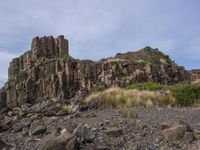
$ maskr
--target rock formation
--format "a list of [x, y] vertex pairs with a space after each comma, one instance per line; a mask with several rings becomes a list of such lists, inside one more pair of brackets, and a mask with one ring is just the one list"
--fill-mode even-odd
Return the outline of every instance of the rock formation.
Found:
[[89, 89], [94, 86], [99, 85], [103, 85], [107, 87], [114, 86], [125, 86], [130, 83], [143, 82], [154, 82], [167, 84], [171, 84], [189, 80], [189, 73], [183, 68], [178, 66], [165, 55], [158, 50], [148, 47], [136, 52], [130, 52], [123, 54], [117, 54], [116, 56], [94, 62], [89, 60], [80, 60], [71, 58], [68, 52], [69, 51], [68, 42], [63, 36], [58, 36], [58, 38], [51, 37], [37, 37], [32, 40], [32, 45], [30, 50], [19, 57], [12, 60], [9, 69], [8, 81], [0, 91], [0, 108], [8, 107], [11, 108], [22, 105], [27, 102], [32, 103], [48, 99], [59, 99], [70, 98], [74, 96], [79, 89]]
[[200, 78], [200, 69], [193, 69], [195, 70], [191, 70], [190, 73], [191, 79], [192, 81], [199, 80]]

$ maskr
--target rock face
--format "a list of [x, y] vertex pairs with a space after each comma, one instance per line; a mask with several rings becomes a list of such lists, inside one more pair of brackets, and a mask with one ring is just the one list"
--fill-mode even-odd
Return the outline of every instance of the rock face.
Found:
[[[64, 39], [64, 35], [54, 39], [51, 35], [50, 37], [43, 37], [41, 38], [37, 37], [32, 40], [31, 50], [27, 52], [18, 58], [13, 59], [8, 70], [9, 71], [8, 76], [8, 81], [5, 85], [0, 95], [0, 102], [6, 101], [6, 105], [6, 106], [10, 107], [14, 107], [22, 104], [26, 102], [34, 103], [35, 101], [43, 99], [57, 98], [64, 97], [64, 91], [66, 91], [68, 87], [65, 85], [67, 81], [64, 76], [65, 68], [63, 68], [67, 65], [72, 65], [67, 61], [68, 55], [68, 41]], [[2, 108], [5, 104], [3, 102], [1, 106]]]
[[9, 69], [8, 81], [0, 91], [0, 108], [8, 107], [11, 108], [22, 105], [27, 102], [30, 103], [34, 103], [38, 101], [42, 101], [48, 99], [59, 99], [70, 98], [74, 96], [79, 89], [89, 89], [92, 87], [100, 84], [108, 87], [111, 86], [124, 86], [130, 83], [141, 82], [154, 82], [167, 84], [171, 84], [184, 81], [189, 79], [189, 73], [171, 61], [168, 56], [166, 56], [157, 49], [154, 49], [147, 47], [137, 52], [130, 52], [123, 54], [118, 54], [114, 57], [100, 60], [96, 62], [88, 60], [80, 60], [71, 58], [69, 55], [68, 41], [63, 36], [59, 36], [56, 38], [50, 37], [37, 37], [32, 40], [32, 45], [30, 50], [19, 57], [12, 60]]
[[192, 82], [193, 81], [198, 80], [200, 79], [200, 69], [195, 69], [190, 71], [191, 77]]

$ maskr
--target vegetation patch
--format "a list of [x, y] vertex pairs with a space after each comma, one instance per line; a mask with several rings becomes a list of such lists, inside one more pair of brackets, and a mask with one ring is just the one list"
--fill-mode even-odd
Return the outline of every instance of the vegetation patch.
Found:
[[125, 89], [114, 87], [116, 88], [110, 88], [105, 90], [105, 87], [99, 86], [95, 87], [95, 92], [93, 92], [86, 98], [86, 102], [89, 102], [94, 100], [98, 100], [102, 101], [105, 106], [108, 107], [124, 107], [122, 106], [130, 107], [145, 106], [143, 107], [172, 106], [188, 106], [195, 105], [200, 103], [200, 84], [198, 83], [188, 84], [166, 85], [159, 84], [149, 82], [145, 83], [140, 83], [132, 84], [128, 85]]
[[91, 93], [101, 92], [105, 90], [107, 88], [103, 85], [97, 85], [93, 86], [90, 90], [90, 94]]
[[171, 92], [167, 91], [163, 92], [165, 93], [158, 91], [142, 91], [135, 89], [124, 89], [118, 88], [114, 87], [116, 88], [110, 88], [102, 92], [94, 93], [89, 96], [86, 98], [86, 102], [88, 103], [95, 100], [99, 100], [102, 101], [105, 107], [124, 107], [124, 106], [128, 107], [132, 107], [143, 106], [148, 108], [154, 106], [158, 106], [173, 105], [175, 104], [175, 100], [172, 95]]
[[149, 82], [144, 82], [146, 83], [141, 83], [129, 84], [127, 87], [127, 89], [131, 89], [146, 90], [152, 91], [163, 90], [167, 90], [168, 88], [168, 86], [166, 85], [160, 84]]
[[180, 104], [182, 106], [189, 106], [193, 104], [199, 104], [200, 100], [200, 84], [189, 84], [187, 85], [178, 85], [172, 86], [171, 85], [170, 90], [173, 94], [173, 95], [175, 98], [177, 102], [177, 104]]

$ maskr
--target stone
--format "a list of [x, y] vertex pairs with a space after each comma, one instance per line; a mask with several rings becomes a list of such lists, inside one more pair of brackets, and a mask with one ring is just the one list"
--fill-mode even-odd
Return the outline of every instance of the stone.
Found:
[[77, 137], [76, 136], [70, 140], [67, 144], [65, 148], [67, 150], [79, 150], [79, 145], [77, 141]]
[[108, 136], [113, 137], [117, 137], [122, 135], [123, 134], [122, 129], [114, 127], [109, 129], [106, 131], [106, 132]]
[[60, 128], [65, 129], [71, 133], [73, 133], [76, 128], [77, 128], [77, 124], [76, 124], [73, 122], [67, 122], [67, 124], [65, 124]]
[[5, 142], [4, 141], [0, 139], [0, 149], [2, 150], [7, 146]]
[[30, 118], [32, 121], [38, 118], [39, 117], [38, 114], [33, 114]]
[[185, 126], [187, 131], [191, 131], [191, 128], [189, 124], [181, 120], [169, 120], [169, 121], [161, 123], [160, 126], [162, 130], [168, 129], [168, 128], [177, 126], [182, 125], [184, 125]]
[[13, 128], [15, 132], [21, 131], [22, 129], [26, 127], [30, 127], [31, 123], [31, 120], [29, 118], [25, 118], [21, 120], [13, 125], [12, 128]]
[[29, 131], [28, 128], [24, 128], [22, 129], [22, 133], [24, 136], [28, 135]]
[[164, 136], [165, 140], [170, 141], [176, 141], [182, 139], [184, 137], [185, 133], [187, 130], [186, 126], [182, 125], [178, 125], [178, 126], [171, 127], [162, 131], [162, 135]]
[[78, 138], [79, 136], [80, 142], [87, 142], [85, 143], [89, 142], [92, 142], [95, 137], [95, 136], [92, 130], [86, 125], [82, 125], [80, 124], [74, 131], [73, 135], [77, 136]]
[[65, 129], [63, 130], [62, 130], [60, 135], [58, 136], [54, 135], [56, 134], [52, 134], [45, 136], [42, 140], [41, 138], [40, 144], [41, 146], [41, 150], [53, 150], [51, 149], [58, 150], [64, 150], [66, 146], [73, 137], [74, 136]]
[[42, 134], [46, 132], [46, 127], [44, 121], [40, 120], [39, 120], [37, 121], [36, 121], [32, 123], [30, 128], [29, 135], [38, 135]]
[[4, 88], [0, 89], [0, 109], [7, 107], [6, 106], [6, 92], [2, 89]]
[[107, 146], [101, 145], [97, 145], [96, 148], [96, 150], [109, 150], [111, 149]]
[[58, 116], [63, 116], [68, 115], [68, 111], [64, 110], [61, 110], [57, 113], [55, 114]]
[[54, 136], [56, 135], [51, 135], [53, 134], [49, 135], [48, 135], [42, 139], [41, 138], [40, 145], [41, 145], [40, 148], [42, 150], [53, 150], [51, 149], [56, 150], [64, 150], [65, 146], [66, 145], [62, 142], [64, 141], [60, 141]]
[[13, 121], [11, 117], [6, 117], [2, 120], [0, 120], [0, 130], [5, 131], [3, 130], [8, 130], [11, 126], [12, 121]]
[[55, 106], [50, 106], [48, 107], [47, 107], [42, 110], [42, 114], [46, 115], [47, 116], [56, 116], [59, 112], [60, 110], [61, 109]]
[[184, 141], [188, 144], [194, 141], [196, 138], [194, 134], [194, 132], [185, 132], [184, 139]]

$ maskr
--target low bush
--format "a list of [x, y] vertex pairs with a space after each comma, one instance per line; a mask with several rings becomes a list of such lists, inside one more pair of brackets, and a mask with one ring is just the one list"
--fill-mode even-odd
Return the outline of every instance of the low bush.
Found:
[[97, 86], [93, 86], [90, 90], [90, 93], [102, 92], [103, 91], [106, 89], [104, 85], [95, 85]]
[[165, 85], [149, 82], [144, 82], [146, 83], [139, 83], [131, 84], [127, 86], [127, 89], [133, 89], [144, 90], [155, 91], [165, 89], [169, 88], [167, 87], [169, 86]]
[[171, 85], [170, 90], [175, 98], [177, 102], [177, 104], [180, 104], [182, 106], [189, 106], [193, 104], [198, 104], [200, 101], [200, 84], [189, 84], [187, 85], [178, 85], [172, 86]]

